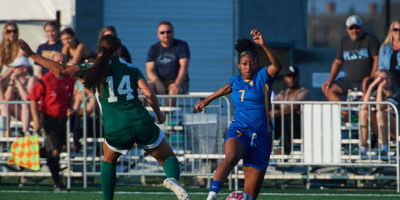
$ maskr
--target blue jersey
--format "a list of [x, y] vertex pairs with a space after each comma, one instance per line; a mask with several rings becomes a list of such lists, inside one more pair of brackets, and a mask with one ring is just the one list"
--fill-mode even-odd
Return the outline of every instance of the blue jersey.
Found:
[[271, 91], [271, 87], [274, 79], [268, 76], [267, 71], [268, 67], [264, 67], [257, 71], [254, 75], [252, 80], [244, 80], [242, 76], [235, 76], [231, 78], [230, 82], [230, 86], [232, 89], [232, 99], [235, 106], [234, 123], [231, 124], [231, 127], [242, 128], [248, 128], [255, 131], [264, 129], [268, 131], [272, 130], [272, 125], [269, 118], [269, 112], [271, 105], [270, 101]]

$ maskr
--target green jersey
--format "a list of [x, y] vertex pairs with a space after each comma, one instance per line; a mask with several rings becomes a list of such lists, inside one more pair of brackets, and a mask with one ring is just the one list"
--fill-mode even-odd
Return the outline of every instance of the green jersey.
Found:
[[[101, 96], [96, 89], [96, 97], [100, 105], [105, 133], [109, 133], [148, 122], [153, 122], [153, 119], [149, 113], [144, 107], [138, 97], [138, 80], [144, 79], [144, 77], [140, 70], [131, 64], [126, 62], [118, 57], [115, 57], [110, 60], [109, 69], [109, 74], [106, 78], [101, 89]], [[82, 69], [91, 67], [91, 64], [81, 64], [78, 66]]]

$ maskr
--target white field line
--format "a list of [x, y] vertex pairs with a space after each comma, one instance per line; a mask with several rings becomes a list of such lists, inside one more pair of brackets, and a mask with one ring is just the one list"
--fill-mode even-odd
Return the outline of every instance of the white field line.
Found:
[[[314, 196], [319, 197], [317, 196], [326, 197], [334, 196], [339, 197], [341, 196], [346, 197], [396, 197], [400, 198], [400, 194], [346, 194], [320, 193], [260, 193], [260, 196]], [[167, 194], [175, 195], [171, 192], [136, 192], [134, 191], [130, 192], [116, 191], [115, 194], [130, 194], [151, 195], [169, 195]], [[17, 190], [0, 190], [0, 193], [54, 193], [51, 191], [39, 191]], [[100, 194], [103, 192], [99, 191], [71, 191], [67, 193], [91, 193]], [[205, 192], [189, 192], [189, 194], [194, 195], [205, 195], [209, 193]], [[221, 193], [219, 194], [225, 195], [229, 194], [227, 193]], [[67, 194], [65, 193], [57, 193], [60, 194]]]

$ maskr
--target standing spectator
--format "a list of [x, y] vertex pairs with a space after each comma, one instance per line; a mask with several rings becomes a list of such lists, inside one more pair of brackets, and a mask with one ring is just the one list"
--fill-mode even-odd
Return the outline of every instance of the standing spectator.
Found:
[[391, 24], [388, 30], [387, 36], [386, 37], [380, 48], [379, 57], [379, 61], [378, 68], [381, 69], [385, 69], [389, 71], [392, 85], [398, 87], [400, 87], [400, 51], [399, 53], [400, 47], [400, 20], [396, 20], [391, 23]]
[[[378, 65], [378, 42], [376, 38], [366, 33], [362, 32], [362, 21], [360, 17], [356, 15], [352, 15], [347, 18], [346, 23], [346, 28], [348, 35], [343, 38], [336, 56], [332, 64], [329, 80], [325, 81], [322, 87], [322, 91], [329, 102], [330, 101], [341, 101], [340, 95], [347, 94], [347, 90], [361, 90], [362, 81], [366, 81], [367, 77], [373, 77]], [[346, 76], [337, 80], [335, 80], [343, 64], [345, 67]]]
[[174, 32], [173, 25], [167, 21], [161, 21], [157, 27], [157, 34], [159, 41], [151, 46], [147, 54], [146, 71], [150, 88], [157, 94], [168, 94], [170, 95], [183, 94], [188, 92], [189, 88], [188, 65], [189, 66], [190, 53], [188, 45], [185, 41], [174, 38]]
[[104, 200], [109, 200], [113, 199], [116, 180], [116, 167], [118, 159], [122, 154], [126, 154], [132, 147], [136, 143], [142, 147], [146, 152], [151, 154], [163, 168], [167, 177], [163, 183], [166, 188], [174, 192], [179, 200], [188, 200], [189, 197], [186, 191], [179, 185], [180, 169], [179, 163], [172, 149], [164, 138], [164, 134], [154, 122], [154, 120], [138, 98], [138, 88], [142, 92], [148, 102], [156, 114], [157, 118], [160, 123], [164, 123], [166, 119], [160, 110], [157, 98], [149, 87], [142, 74], [139, 69], [128, 63], [122, 62], [119, 56], [121, 44], [119, 39], [112, 35], [106, 35], [99, 40], [98, 56], [92, 64], [68, 65], [64, 65], [54, 62], [34, 53], [26, 43], [22, 40], [18, 41], [19, 46], [34, 60], [50, 70], [59, 74], [72, 75], [78, 73], [84, 75], [84, 87], [90, 89], [97, 93], [96, 97], [101, 107], [103, 123], [105, 135], [103, 146], [104, 155], [102, 159], [101, 168], [101, 180]]
[[[381, 149], [381, 155], [383, 156], [387, 155], [388, 151], [388, 143], [389, 139], [388, 134], [388, 129], [392, 138], [396, 138], [396, 134], [395, 130], [397, 122], [394, 113], [394, 111], [390, 111], [389, 107], [385, 105], [381, 105], [377, 104], [375, 109], [371, 109], [372, 106], [366, 104], [362, 104], [360, 112], [360, 124], [361, 134], [360, 149], [362, 155], [366, 155], [367, 149], [367, 143], [369, 131], [370, 127], [375, 135], [376, 133], [380, 139]], [[363, 102], [380, 102], [387, 101], [391, 102], [398, 107], [400, 103], [400, 90], [398, 87], [392, 86], [388, 71], [386, 70], [377, 70], [375, 78], [372, 83], [366, 86], [367, 90], [363, 97]], [[388, 112], [390, 112], [390, 120], [391, 124], [388, 124], [389, 121], [388, 116]], [[369, 120], [368, 116], [372, 117]], [[371, 143], [374, 141], [370, 141]]]
[[[12, 70], [9, 83], [5, 91], [0, 87], [0, 101], [29, 101], [29, 95], [32, 90], [35, 83], [38, 79], [33, 75], [33, 71], [32, 66], [29, 61], [27, 57], [17, 57], [9, 66]], [[15, 117], [22, 122], [22, 131], [25, 133], [29, 131], [30, 116], [30, 112], [28, 104], [17, 105], [9, 104], [2, 104], [1, 111], [2, 115], [10, 116], [11, 115]]]
[[84, 44], [80, 42], [76, 36], [76, 35], [72, 28], [66, 28], [60, 33], [60, 37], [63, 45], [62, 52], [66, 57], [67, 60], [67, 64], [72, 64], [70, 65], [84, 63], [85, 59], [89, 58], [91, 55], [90, 51]]
[[[34, 131], [38, 132], [42, 127], [45, 135], [45, 141], [44, 141], [47, 153], [47, 164], [50, 170], [55, 187], [53, 191], [66, 191], [64, 184], [61, 182], [59, 174], [60, 168], [59, 159], [60, 161], [59, 155], [63, 147], [66, 143], [66, 130], [67, 112], [71, 105], [71, 103], [74, 81], [71, 77], [58, 75], [52, 72], [44, 75], [35, 85], [29, 97], [31, 101], [31, 109], [33, 121]], [[61, 53], [57, 53], [53, 56], [53, 60], [59, 63], [64, 63], [64, 58]], [[39, 106], [40, 114], [38, 111], [38, 101], [41, 101]]]
[[[36, 52], [40, 55], [50, 59], [53, 58], [54, 55], [59, 52], [60, 53], [62, 52], [62, 48], [63, 46], [59, 38], [59, 27], [56, 21], [49, 21], [43, 26], [45, 33], [46, 36], [48, 40], [44, 43], [39, 45]], [[39, 65], [37, 69], [37, 74], [40, 79], [45, 73], [50, 72], [46, 69]]]
[[271, 148], [270, 147], [270, 132], [273, 126], [269, 116], [269, 112], [271, 105], [269, 100], [266, 96], [270, 97], [271, 93], [271, 88], [274, 78], [281, 68], [281, 61], [265, 42], [260, 31], [254, 28], [251, 32], [254, 42], [262, 47], [267, 55], [272, 64], [257, 71], [257, 54], [253, 51], [246, 50], [240, 53], [238, 65], [241, 75], [232, 77], [230, 82], [208, 97], [197, 104], [195, 108], [198, 113], [213, 100], [224, 95], [231, 93], [235, 108], [234, 118], [227, 131], [224, 147], [225, 157], [217, 168], [212, 182], [211, 183], [207, 200], [216, 200], [220, 189], [231, 171], [242, 158], [243, 160], [243, 168], [245, 179], [244, 192], [248, 193], [253, 199], [256, 199], [263, 183], [265, 172], [268, 166]]
[[[0, 46], [0, 74], [3, 70], [3, 65], [7, 66], [13, 62], [15, 58], [27, 55], [24, 52], [19, 49], [16, 43], [18, 39], [18, 33], [19, 33], [17, 24], [13, 22], [7, 22], [4, 27], [3, 29], [2, 36], [2, 40]], [[8, 84], [9, 78], [9, 76], [12, 72], [12, 68], [8, 68], [5, 72], [1, 74], [0, 78], [2, 85], [3, 89], [6, 84]]]
[[[116, 30], [114, 26], [106, 26], [100, 31], [98, 39], [99, 41], [104, 35], [108, 35], [110, 34], [115, 36], [118, 37], [117, 34]], [[131, 58], [131, 56], [126, 46], [122, 45], [121, 48], [121, 50], [120, 57], [124, 60], [129, 63], [132, 63]]]
[[[293, 104], [293, 108], [290, 104], [285, 104], [281, 105], [276, 105], [274, 110], [275, 122], [275, 139], [280, 136], [284, 141], [284, 154], [290, 154], [292, 147], [292, 130], [293, 132], [293, 139], [297, 139], [301, 138], [300, 119], [300, 111], [301, 105], [297, 104]], [[311, 101], [312, 99], [311, 94], [307, 88], [299, 86], [300, 76], [299, 69], [293, 66], [289, 66], [288, 70], [284, 76], [284, 81], [287, 85], [287, 89], [279, 93], [274, 99], [274, 101]], [[282, 119], [284, 124], [284, 132], [282, 132]], [[293, 114], [293, 119], [292, 116], [292, 112]]]

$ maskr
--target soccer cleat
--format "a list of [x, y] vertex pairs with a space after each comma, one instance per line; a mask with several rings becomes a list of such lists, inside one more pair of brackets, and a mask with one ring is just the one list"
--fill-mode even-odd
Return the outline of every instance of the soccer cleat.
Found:
[[208, 195], [207, 200], [217, 200], [217, 193], [212, 191], [210, 191]]
[[178, 182], [175, 178], [166, 178], [163, 183], [164, 186], [168, 189], [175, 193], [178, 199], [179, 200], [189, 200], [189, 196], [188, 194], [183, 187], [180, 186]]
[[56, 185], [54, 186], [54, 190], [53, 191], [58, 193], [59, 192], [63, 193], [64, 192], [68, 192], [68, 191], [65, 187], [65, 186], [61, 184], [62, 185]]

